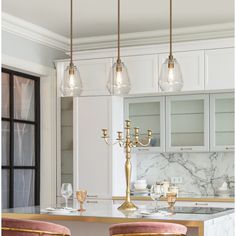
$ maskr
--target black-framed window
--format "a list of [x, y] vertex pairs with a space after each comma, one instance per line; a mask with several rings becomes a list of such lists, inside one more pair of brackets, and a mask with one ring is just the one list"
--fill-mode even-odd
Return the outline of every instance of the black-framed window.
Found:
[[3, 68], [2, 71], [2, 208], [7, 208], [28, 206], [39, 205], [40, 197], [40, 81], [39, 77], [34, 76]]

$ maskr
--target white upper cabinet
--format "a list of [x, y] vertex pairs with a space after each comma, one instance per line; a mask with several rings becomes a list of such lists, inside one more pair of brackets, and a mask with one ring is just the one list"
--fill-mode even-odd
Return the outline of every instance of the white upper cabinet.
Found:
[[[174, 52], [174, 56], [179, 63], [181, 68], [184, 85], [182, 89], [182, 91], [189, 91], [204, 90], [204, 52], [205, 51], [202, 50], [198, 51], [178, 52]], [[168, 54], [160, 54], [159, 57], [159, 75], [160, 73], [161, 67], [163, 62], [165, 61], [168, 56]]]
[[168, 152], [181, 151], [179, 152], [209, 151], [209, 95], [203, 95], [198, 95], [171, 96], [166, 96], [166, 151]]
[[211, 94], [210, 97], [210, 151], [234, 151], [234, 97], [233, 93], [223, 93], [221, 94]]
[[222, 49], [205, 50], [205, 88], [206, 90], [219, 89], [233, 89], [234, 87], [234, 48], [226, 48]]
[[80, 72], [81, 77], [83, 85], [83, 91], [82, 96], [91, 95], [108, 95], [109, 93], [106, 87], [107, 82], [109, 77], [110, 70], [112, 66], [112, 59], [108, 58], [104, 58], [106, 59], [100, 59], [84, 60], [76, 61], [75, 64], [77, 65]]
[[131, 83], [131, 89], [130, 94], [139, 94], [150, 93], [154, 93], [158, 91], [158, 63], [157, 56], [155, 55], [144, 55], [140, 56], [132, 56], [122, 57], [122, 60], [126, 66], [127, 67]]

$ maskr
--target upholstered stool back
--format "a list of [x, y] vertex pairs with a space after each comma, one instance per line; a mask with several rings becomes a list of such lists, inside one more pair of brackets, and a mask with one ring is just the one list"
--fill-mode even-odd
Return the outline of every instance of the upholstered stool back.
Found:
[[161, 235], [166, 236], [166, 235], [170, 236], [182, 236], [186, 235], [187, 231], [187, 229], [184, 225], [172, 223], [154, 222], [133, 222], [131, 223], [124, 223], [120, 224], [112, 225], [109, 230], [110, 236], [163, 236]]
[[69, 229], [63, 226], [56, 224], [41, 221], [25, 220], [13, 219], [7, 218], [3, 218], [2, 221], [2, 236], [54, 236], [70, 236], [71, 234]]

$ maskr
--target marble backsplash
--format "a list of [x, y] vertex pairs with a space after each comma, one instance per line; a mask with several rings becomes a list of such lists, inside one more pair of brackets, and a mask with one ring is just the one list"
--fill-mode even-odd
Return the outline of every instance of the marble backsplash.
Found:
[[221, 186], [223, 182], [227, 182], [232, 194], [234, 194], [234, 153], [165, 153], [161, 153], [157, 154], [142, 155], [142, 154], [137, 155], [137, 179], [146, 179], [149, 185], [158, 181], [169, 180], [173, 177], [183, 177], [183, 182], [177, 185], [180, 189], [180, 193], [198, 195], [217, 195], [217, 189]]

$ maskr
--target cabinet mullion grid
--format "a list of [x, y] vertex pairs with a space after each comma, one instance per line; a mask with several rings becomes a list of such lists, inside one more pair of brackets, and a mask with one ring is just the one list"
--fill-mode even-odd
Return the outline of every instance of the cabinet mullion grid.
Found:
[[[3, 118], [2, 116], [2, 121], [9, 121], [10, 130], [9, 159], [9, 165], [5, 166], [2, 166], [2, 169], [6, 169], [9, 170], [9, 208], [14, 208], [14, 170], [18, 169], [21, 170], [34, 170], [35, 179], [34, 188], [35, 186], [34, 193], [35, 197], [34, 201], [35, 205], [39, 205], [40, 201], [40, 84], [39, 77], [37, 77], [7, 69], [2, 68], [2, 72], [9, 74], [9, 118]], [[14, 123], [22, 123], [27, 124], [34, 125], [35, 147], [35, 166], [14, 166]], [[14, 76], [20, 76], [24, 78], [34, 80], [34, 88], [35, 98], [34, 105], [35, 121], [31, 121], [18, 119], [14, 119]]]

